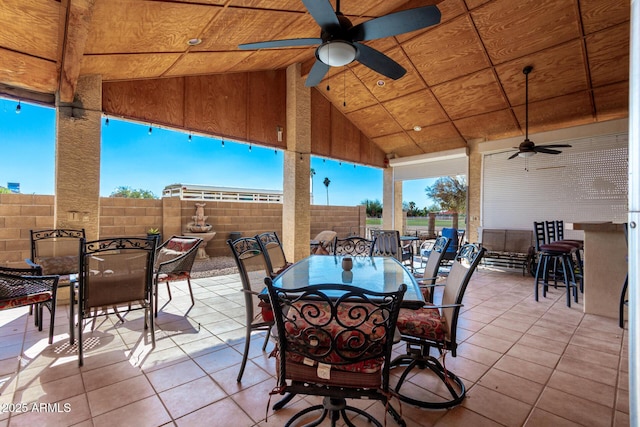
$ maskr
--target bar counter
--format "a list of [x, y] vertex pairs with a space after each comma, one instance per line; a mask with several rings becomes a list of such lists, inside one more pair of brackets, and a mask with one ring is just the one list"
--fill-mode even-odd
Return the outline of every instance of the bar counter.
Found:
[[586, 222], [566, 223], [564, 228], [584, 232], [584, 312], [615, 318], [618, 318], [620, 294], [627, 271], [627, 246], [624, 234], [624, 224], [609, 222], [597, 222]]

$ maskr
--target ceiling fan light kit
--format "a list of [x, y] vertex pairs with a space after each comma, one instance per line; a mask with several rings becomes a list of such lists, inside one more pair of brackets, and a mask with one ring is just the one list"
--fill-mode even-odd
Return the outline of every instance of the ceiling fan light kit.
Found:
[[337, 67], [347, 65], [356, 59], [357, 51], [353, 45], [347, 42], [338, 40], [333, 42], [326, 42], [319, 46], [316, 52], [318, 59], [327, 65]]
[[336, 11], [332, 6], [330, 0], [301, 0], [321, 30], [319, 38], [304, 38], [277, 40], [240, 44], [238, 48], [246, 50], [317, 45], [315, 55], [317, 60], [312, 67], [305, 83], [307, 87], [317, 86], [324, 78], [331, 67], [343, 66], [356, 61], [378, 73], [394, 80], [398, 79], [406, 74], [406, 69], [383, 53], [361, 42], [393, 36], [426, 28], [440, 22], [441, 14], [438, 8], [433, 5], [404, 10], [369, 20], [354, 26], [340, 11], [340, 0], [336, 0]]

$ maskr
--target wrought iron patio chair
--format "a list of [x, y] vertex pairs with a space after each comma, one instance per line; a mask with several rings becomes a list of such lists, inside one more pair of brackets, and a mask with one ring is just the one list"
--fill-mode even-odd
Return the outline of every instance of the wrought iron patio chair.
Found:
[[240, 383], [244, 372], [248, 357], [252, 331], [267, 331], [262, 349], [265, 352], [269, 337], [269, 331], [274, 324], [273, 315], [270, 304], [266, 301], [260, 300], [258, 296], [264, 289], [264, 279], [268, 274], [266, 258], [258, 241], [254, 236], [227, 241], [237, 266], [242, 284], [242, 290], [244, 294], [246, 319], [246, 326], [245, 343], [242, 361], [237, 379]]
[[190, 279], [191, 277], [191, 270], [196, 257], [198, 248], [203, 241], [201, 238], [185, 236], [173, 236], [156, 249], [154, 265], [154, 288], [155, 300], [154, 305], [156, 318], [158, 311], [158, 302], [159, 284], [165, 281], [170, 302], [172, 300], [172, 296], [169, 284], [171, 282], [186, 280], [191, 300], [191, 308], [195, 305], [194, 297]]
[[[462, 402], [466, 393], [465, 385], [459, 377], [445, 367], [445, 356], [449, 350], [454, 358], [457, 353], [457, 329], [458, 317], [468, 283], [483, 255], [485, 249], [472, 244], [467, 244], [461, 247], [448, 275], [445, 284], [440, 305], [427, 304], [418, 310], [401, 309], [397, 324], [402, 339], [406, 344], [406, 354], [399, 356], [393, 360], [392, 366], [404, 368], [394, 388], [400, 399], [413, 405], [425, 408], [440, 409], [452, 407]], [[435, 400], [427, 400], [422, 396], [417, 396], [404, 390], [403, 386], [408, 376], [416, 368], [429, 370], [444, 384], [449, 395]], [[432, 347], [438, 350], [442, 356], [442, 363], [429, 353]]]
[[83, 333], [85, 320], [102, 315], [114, 314], [123, 322], [125, 321], [119, 310], [145, 309], [144, 330], [149, 329], [153, 346], [155, 346], [153, 296], [153, 265], [157, 239], [119, 237], [92, 241], [80, 240], [80, 267], [78, 287], [78, 354], [79, 366], [83, 366]]
[[404, 248], [401, 242], [399, 230], [379, 230], [374, 233], [375, 235], [370, 254], [372, 256], [389, 256], [394, 257], [403, 264], [413, 269], [413, 253], [410, 249], [410, 246]]
[[85, 238], [85, 229], [49, 229], [47, 230], [30, 230], [30, 237], [31, 257], [24, 260], [30, 267], [39, 269], [39, 275], [60, 275], [59, 286], [66, 286], [70, 285], [70, 275], [78, 273], [79, 259], [79, 239]]
[[340, 417], [349, 425], [354, 425], [347, 416], [347, 412], [352, 412], [377, 426], [383, 425], [366, 411], [347, 404], [346, 399], [373, 399], [381, 401], [400, 425], [405, 425], [400, 415], [389, 403], [389, 369], [396, 321], [406, 287], [403, 283], [396, 292], [381, 293], [343, 284], [315, 285], [292, 290], [273, 287], [271, 278], [267, 277], [265, 281], [273, 308], [277, 331], [277, 384], [271, 394], [303, 394], [323, 397], [323, 403], [308, 407], [293, 415], [285, 426], [295, 425], [298, 420], [305, 421], [319, 411], [317, 419], [306, 425], [319, 425], [327, 416], [333, 426]]
[[266, 232], [256, 235], [255, 238], [258, 242], [264, 255], [269, 273], [271, 277], [275, 277], [291, 265], [291, 263], [287, 261], [280, 241], [276, 232]]
[[333, 255], [369, 256], [370, 255], [373, 242], [374, 241], [361, 237], [354, 236], [340, 239], [336, 236], [333, 241], [332, 245], [333, 251]]
[[35, 324], [41, 332], [43, 325], [43, 307], [46, 306], [50, 313], [50, 319], [48, 343], [52, 345], [53, 337], [56, 305], [57, 289], [59, 277], [57, 275], [41, 276], [37, 274], [39, 270], [35, 268], [16, 268], [0, 267], [0, 310], [29, 306], [34, 313]]

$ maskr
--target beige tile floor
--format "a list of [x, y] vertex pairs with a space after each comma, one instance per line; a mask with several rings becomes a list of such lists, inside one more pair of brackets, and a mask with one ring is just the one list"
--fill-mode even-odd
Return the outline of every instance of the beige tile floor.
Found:
[[[281, 426], [290, 416], [318, 398], [298, 398], [276, 414], [267, 409], [274, 382], [274, 359], [261, 350], [263, 335], [256, 335], [252, 341], [250, 360], [241, 383], [235, 382], [244, 342], [244, 305], [237, 274], [194, 280], [197, 303], [187, 314], [189, 299], [182, 284], [172, 285], [174, 300], [162, 309], [157, 321], [155, 349], [142, 334], [141, 313], [129, 313], [126, 323], [118, 323], [114, 316], [99, 320], [94, 332], [86, 333], [85, 366], [78, 368], [75, 347], [68, 345], [68, 313], [64, 305], [57, 313], [54, 345], [47, 345], [47, 331], [38, 332], [25, 308], [0, 311], [0, 426], [165, 426]], [[563, 290], [553, 290], [546, 300], [533, 301], [533, 279], [516, 272], [481, 268], [476, 272], [468, 288], [459, 325], [459, 357], [446, 356], [447, 367], [463, 378], [469, 392], [462, 405], [447, 411], [428, 411], [401, 404], [402, 413], [409, 426], [620, 426], [629, 425], [627, 350], [626, 332], [618, 328], [616, 320], [583, 314], [581, 303], [566, 307]], [[360, 401], [353, 403], [382, 418], [384, 407], [378, 402]], [[428, 386], [420, 373], [411, 379], [413, 387]], [[396, 425], [390, 417], [386, 425]]]

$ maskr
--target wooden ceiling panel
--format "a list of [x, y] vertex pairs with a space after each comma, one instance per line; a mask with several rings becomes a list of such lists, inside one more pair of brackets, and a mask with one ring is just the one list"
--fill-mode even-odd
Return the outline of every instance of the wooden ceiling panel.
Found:
[[452, 21], [438, 25], [420, 36], [403, 43], [402, 47], [410, 58], [416, 68], [428, 85], [433, 85], [448, 81], [464, 75], [472, 73], [489, 66], [489, 63], [484, 52], [482, 45], [475, 32], [468, 16], [463, 16]]
[[162, 76], [180, 57], [180, 53], [167, 53], [163, 54], [131, 54], [97, 55], [84, 55], [80, 74], [84, 75], [93, 74], [101, 74], [104, 81], [115, 80], [150, 78], [154, 78]]
[[628, 81], [607, 86], [600, 87], [594, 89], [594, 99], [597, 115], [597, 121], [604, 121], [624, 118], [627, 117], [629, 98], [629, 86]]
[[188, 55], [179, 56], [177, 62], [163, 75], [170, 76], [208, 74], [225, 73], [254, 53], [243, 51], [236, 51], [234, 52], [224, 52], [216, 53], [202, 52], [192, 53]]
[[471, 15], [486, 49], [493, 63], [499, 64], [521, 56], [527, 55], [572, 39], [580, 37], [580, 28], [576, 10], [575, 0], [522, 0], [515, 2], [511, 0], [496, 0], [471, 11]]
[[144, 2], [128, 0], [97, 1], [94, 7], [89, 34], [86, 43], [85, 54], [164, 52], [185, 52], [188, 48], [187, 41], [192, 38], [199, 37], [211, 19], [222, 9], [214, 6], [161, 2]]
[[[215, 2], [218, 4], [222, 4], [229, 3], [229, 8], [238, 7], [245, 7], [255, 9], [264, 9], [285, 10], [302, 12], [306, 12], [306, 9], [301, 1], [279, 0], [271, 0], [267, 1], [261, 0], [209, 0]], [[187, 1], [200, 2], [200, 0], [189, 0]]]
[[344, 113], [346, 113], [368, 107], [376, 104], [376, 100], [358, 78], [351, 72], [347, 69], [342, 68], [343, 72], [336, 74], [324, 80], [321, 84], [316, 87], [319, 92], [323, 94], [334, 106]]
[[[205, 50], [212, 51], [237, 50], [239, 44], [279, 39], [319, 37], [319, 28], [310, 15], [294, 12], [252, 9], [231, 9], [227, 8], [221, 13], [217, 14], [208, 29], [202, 36], [202, 43], [193, 49], [199, 51]], [[233, 28], [235, 31], [220, 31], [220, 28]]]
[[[558, 123], [569, 123], [574, 126], [591, 123], [595, 121], [591, 99], [588, 92], [582, 92], [549, 99], [529, 104], [529, 133], [535, 133], [553, 130], [558, 128]], [[524, 105], [513, 108], [522, 129], [525, 129], [525, 107]]]
[[432, 87], [433, 92], [450, 118], [454, 120], [498, 110], [508, 108], [508, 105], [492, 70], [487, 69], [480, 72]]
[[453, 121], [455, 125], [466, 141], [481, 139], [479, 140], [484, 140], [501, 139], [524, 134], [510, 109], [506, 109], [489, 113], [461, 119]]
[[289, 65], [303, 60], [313, 54], [311, 50], [307, 49], [288, 49], [279, 51], [267, 50], [255, 51], [245, 58], [232, 66], [229, 71], [250, 71], [275, 70], [284, 69]]
[[50, 93], [54, 93], [57, 88], [59, 75], [56, 63], [0, 48], [0, 82], [12, 86], [37, 92]]
[[444, 147], [457, 148], [467, 146], [465, 141], [452, 123], [448, 122], [423, 128], [421, 132], [413, 132], [409, 133], [410, 136], [421, 149], [425, 153], [434, 152], [450, 148], [441, 148]]
[[444, 111], [429, 90], [422, 90], [409, 95], [391, 100], [383, 103], [383, 105], [396, 119], [405, 130], [410, 131], [416, 126], [425, 127], [447, 121], [448, 119]]
[[247, 139], [247, 110], [245, 105], [247, 98], [247, 82], [248, 78], [246, 72], [226, 75], [186, 77], [185, 82], [185, 127], [215, 135], [243, 139]]
[[23, 0], [3, 0], [0, 13], [0, 47], [17, 52], [26, 53], [32, 56], [55, 61], [59, 59], [58, 38], [60, 29], [59, 20], [61, 13], [61, 2], [53, 1]]
[[624, 35], [628, 35], [630, 30], [628, 23], [625, 23], [588, 36], [586, 38], [587, 52], [591, 68], [591, 75], [592, 85], [595, 87], [628, 80], [629, 68], [629, 39]]
[[360, 131], [356, 126], [336, 108], [331, 108], [331, 156], [338, 159], [360, 162]]
[[184, 78], [172, 78], [170, 79], [142, 80], [117, 82], [104, 82], [103, 87], [102, 102], [105, 111], [114, 115], [138, 119], [156, 124], [163, 124], [172, 126], [183, 127], [184, 123]]
[[410, 152], [414, 153], [409, 155], [421, 154], [419, 149], [413, 140], [404, 132], [394, 134], [372, 139], [374, 140], [372, 141], [383, 150], [382, 151], [388, 154], [394, 153], [399, 155], [399, 151]]
[[543, 53], [537, 53], [496, 66], [495, 70], [511, 105], [525, 104], [525, 76], [522, 71], [526, 66], [533, 65], [533, 69], [529, 76], [529, 98], [530, 102], [588, 89], [588, 85], [585, 66], [585, 60], [581, 40], [574, 40], [547, 50]]
[[[400, 79], [394, 80], [381, 75], [365, 66], [359, 65], [352, 67], [352, 69], [356, 75], [376, 98], [377, 100], [381, 102], [401, 96], [409, 92], [417, 91], [425, 87], [424, 81], [413, 68], [405, 54], [398, 48], [385, 53], [387, 56], [394, 60], [406, 69], [407, 73]], [[379, 85], [378, 82], [383, 82], [385, 85]]]
[[347, 116], [353, 123], [357, 125], [366, 136], [372, 139], [376, 136], [393, 134], [402, 131], [402, 129], [388, 112], [379, 104], [376, 104], [369, 107], [348, 113]]
[[331, 110], [334, 108], [328, 100], [320, 93], [318, 89], [312, 88], [311, 91], [311, 144], [312, 152], [322, 156], [331, 156]]
[[585, 34], [590, 34], [608, 27], [629, 21], [630, 17], [630, 0], [580, 0], [580, 10], [582, 17], [582, 21]]

